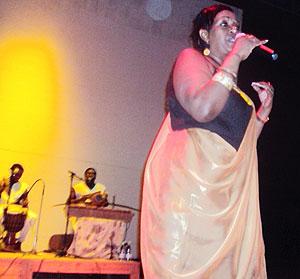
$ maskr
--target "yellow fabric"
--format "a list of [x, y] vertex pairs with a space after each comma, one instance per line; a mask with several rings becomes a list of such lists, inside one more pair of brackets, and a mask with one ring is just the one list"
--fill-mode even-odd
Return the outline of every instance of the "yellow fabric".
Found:
[[9, 197], [9, 204], [14, 203], [18, 200], [21, 195], [27, 191], [29, 187], [27, 183], [21, 182], [20, 181], [15, 183], [14, 183], [11, 188], [10, 196], [8, 197], [8, 193], [5, 191], [4, 191], [1, 193], [0, 204], [2, 204], [6, 205], [8, 203], [8, 199]]
[[144, 275], [146, 279], [174, 279], [178, 278], [191, 279], [240, 279], [267, 278], [265, 265], [264, 250], [260, 217], [256, 147], [255, 110], [252, 115], [243, 140], [238, 151], [216, 134], [204, 129], [195, 128], [178, 131], [172, 131], [170, 123], [170, 115], [166, 117], [152, 148], [145, 167], [141, 219], [141, 252]]
[[78, 183], [73, 186], [74, 189], [76, 194], [76, 198], [80, 198], [82, 196], [87, 195], [93, 193], [99, 192], [104, 193], [106, 189], [106, 188], [103, 184], [97, 183], [95, 185], [92, 189], [89, 188], [84, 181]]

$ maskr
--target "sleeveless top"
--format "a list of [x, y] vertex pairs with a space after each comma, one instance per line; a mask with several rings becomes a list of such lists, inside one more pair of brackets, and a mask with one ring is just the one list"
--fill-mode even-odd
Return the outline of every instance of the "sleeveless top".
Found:
[[191, 128], [199, 128], [206, 129], [217, 134], [225, 140], [237, 150], [241, 143], [253, 110], [252, 106], [248, 105], [243, 98], [239, 94], [232, 90], [222, 110], [217, 117], [210, 121], [205, 123], [198, 122], [184, 109], [176, 98], [173, 83], [173, 68], [167, 84], [166, 93], [166, 111], [170, 112], [171, 124], [173, 130], [179, 130]]

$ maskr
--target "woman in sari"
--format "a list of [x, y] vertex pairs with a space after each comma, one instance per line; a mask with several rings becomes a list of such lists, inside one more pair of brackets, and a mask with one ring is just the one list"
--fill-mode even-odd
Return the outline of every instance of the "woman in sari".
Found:
[[232, 9], [227, 6], [216, 4], [201, 10], [194, 20], [191, 36], [193, 47], [182, 50], [178, 56], [171, 73], [167, 88], [167, 113], [156, 137], [148, 157], [144, 173], [141, 222], [141, 252], [143, 271], [146, 279], [196, 279], [203, 278], [230, 279], [267, 278], [266, 271], [259, 201], [257, 154], [257, 140], [263, 127], [268, 120], [272, 108], [274, 89], [268, 81], [252, 82], [252, 87], [258, 94], [261, 103], [257, 110], [251, 100], [237, 85], [238, 72], [240, 63], [248, 58], [254, 48], [267, 42], [249, 34], [239, 33], [239, 23]]

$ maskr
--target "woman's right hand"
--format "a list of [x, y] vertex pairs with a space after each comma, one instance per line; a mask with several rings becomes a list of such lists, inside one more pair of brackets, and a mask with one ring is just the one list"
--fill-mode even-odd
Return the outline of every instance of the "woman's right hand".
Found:
[[236, 35], [236, 39], [231, 52], [233, 54], [231, 55], [236, 55], [240, 56], [241, 60], [246, 60], [248, 57], [252, 52], [254, 48], [264, 44], [268, 42], [268, 40], [260, 40], [253, 35], [243, 33], [239, 33]]

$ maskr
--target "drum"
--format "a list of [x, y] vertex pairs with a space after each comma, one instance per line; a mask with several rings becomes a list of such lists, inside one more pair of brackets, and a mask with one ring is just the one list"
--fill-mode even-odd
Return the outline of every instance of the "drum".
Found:
[[23, 208], [22, 206], [13, 204], [14, 205], [9, 205], [4, 211], [4, 218], [3, 223], [4, 229], [7, 233], [5, 238], [4, 239], [5, 244], [8, 246], [15, 245], [16, 242], [15, 235], [17, 232], [21, 231], [24, 226], [27, 215], [27, 208]]

